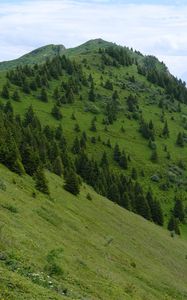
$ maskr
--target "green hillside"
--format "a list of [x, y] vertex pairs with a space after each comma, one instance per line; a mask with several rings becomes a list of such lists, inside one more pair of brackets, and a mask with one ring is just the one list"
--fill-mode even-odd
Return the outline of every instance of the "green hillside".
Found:
[[[0, 257], [2, 269], [2, 299], [109, 299], [186, 299], [186, 251], [187, 227], [186, 223], [187, 205], [187, 90], [184, 83], [171, 75], [165, 65], [152, 56], [143, 56], [140, 52], [98, 39], [95, 39], [73, 49], [51, 52], [51, 45], [36, 51], [36, 60], [33, 53], [28, 54], [29, 59], [15, 62], [12, 68], [6, 67], [0, 74], [0, 135], [1, 191], [1, 233], [2, 253]], [[50, 59], [42, 60], [47, 50]]]
[[[161, 228], [123, 209], [97, 194], [87, 186], [83, 185], [79, 196], [75, 197], [62, 189], [63, 180], [57, 176], [47, 173], [51, 195], [49, 199], [38, 192], [33, 199], [34, 184], [29, 176], [20, 177], [1, 166], [1, 184], [0, 199], [1, 203], [0, 216], [1, 223], [0, 244], [1, 248], [0, 259], [1, 278], [0, 283], [0, 291], [1, 299], [12, 300], [17, 299], [21, 300], [46, 299], [136, 299], [187, 299], [187, 272], [186, 263], [187, 243], [177, 237], [171, 238], [169, 233]], [[86, 199], [89, 191], [92, 200]]]
[[13, 68], [14, 68], [19, 65], [32, 64], [40, 63], [44, 63], [45, 62], [47, 58], [51, 58], [57, 55], [62, 55], [65, 50], [65, 47], [62, 45], [46, 45], [48, 46], [41, 47], [37, 49], [33, 50], [33, 51], [17, 59], [16, 59], [9, 61], [0, 62], [0, 70], [7, 70]]

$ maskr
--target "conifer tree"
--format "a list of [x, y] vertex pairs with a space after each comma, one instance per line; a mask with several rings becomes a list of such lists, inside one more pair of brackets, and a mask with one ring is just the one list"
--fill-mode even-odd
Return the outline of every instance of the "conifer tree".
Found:
[[107, 80], [104, 86], [106, 89], [113, 90], [113, 85], [111, 81], [109, 80]]
[[53, 167], [53, 171], [56, 175], [61, 176], [63, 172], [63, 166], [62, 161], [60, 156], [57, 156], [55, 160], [54, 161]]
[[100, 166], [103, 167], [108, 167], [108, 161], [106, 152], [104, 151], [101, 159]]
[[133, 180], [137, 180], [138, 176], [137, 171], [134, 167], [132, 169], [131, 176]]
[[6, 99], [9, 99], [10, 95], [9, 97], [9, 91], [7, 85], [4, 85], [1, 92], [1, 96]]
[[55, 119], [60, 120], [62, 119], [62, 114], [60, 108], [55, 104], [52, 109], [51, 113]]
[[114, 160], [119, 163], [121, 155], [120, 148], [119, 150], [119, 145], [117, 144], [115, 144], [114, 151], [114, 155], [113, 153], [114, 157]]
[[97, 131], [96, 124], [95, 126], [95, 122], [94, 118], [91, 122], [90, 130], [94, 132]]
[[152, 162], [157, 163], [158, 161], [158, 157], [157, 150], [156, 149], [152, 151], [151, 158], [150, 158]]
[[185, 146], [184, 145], [184, 141], [183, 134], [180, 132], [179, 132], [177, 137], [176, 144], [181, 147]]
[[115, 90], [113, 93], [112, 98], [114, 101], [118, 101], [116, 100], [119, 99], [119, 96], [117, 91]]
[[185, 213], [183, 203], [181, 200], [182, 199], [176, 199], [175, 201], [174, 212], [173, 210], [174, 217], [179, 219], [181, 221], [179, 222], [184, 222], [185, 217]]
[[95, 92], [94, 84], [92, 81], [90, 91], [89, 92], [88, 99], [93, 102], [94, 102], [96, 97]]
[[79, 137], [75, 137], [72, 148], [72, 153], [75, 154], [81, 153], [80, 152], [81, 148], [80, 147], [80, 142], [78, 138]]
[[27, 94], [31, 93], [30, 92], [30, 87], [27, 81], [28, 80], [25, 80], [22, 85], [23, 92]]
[[20, 100], [20, 96], [18, 92], [18, 90], [15, 90], [12, 96], [12, 99], [15, 101], [19, 102]]
[[73, 170], [74, 169], [69, 169], [71, 170], [67, 170], [65, 174], [65, 184], [64, 186], [65, 190], [66, 190], [71, 193], [75, 195], [78, 195], [80, 191], [80, 186], [78, 178], [76, 174]]
[[170, 137], [169, 136], [169, 132], [167, 120], [166, 119], [162, 133], [162, 135], [166, 138]]
[[150, 208], [148, 204], [147, 199], [141, 194], [137, 195], [135, 195], [136, 208], [136, 212], [145, 218], [149, 220], [151, 220], [151, 215]]
[[47, 93], [45, 88], [43, 88], [41, 89], [40, 100], [44, 102], [48, 102], [48, 98]]
[[180, 231], [178, 223], [174, 216], [172, 215], [169, 220], [168, 225], [168, 227], [167, 227], [169, 231], [173, 231], [177, 234], [180, 235]]
[[37, 189], [41, 192], [45, 194], [49, 194], [49, 192], [48, 183], [43, 170], [42, 168], [38, 168], [34, 175], [35, 179], [35, 184]]

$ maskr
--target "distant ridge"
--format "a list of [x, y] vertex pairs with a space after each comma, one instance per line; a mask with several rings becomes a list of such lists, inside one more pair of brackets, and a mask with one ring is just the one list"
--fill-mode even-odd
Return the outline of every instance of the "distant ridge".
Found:
[[0, 65], [0, 70], [7, 70], [13, 68], [14, 68], [19, 65], [24, 65], [28, 64], [28, 65], [37, 63], [41, 63], [45, 62], [47, 58], [51, 58], [57, 55], [58, 54], [63, 54], [66, 49], [63, 45], [57, 45], [51, 44], [36, 49], [20, 57], [20, 58], [8, 61], [1, 62]]

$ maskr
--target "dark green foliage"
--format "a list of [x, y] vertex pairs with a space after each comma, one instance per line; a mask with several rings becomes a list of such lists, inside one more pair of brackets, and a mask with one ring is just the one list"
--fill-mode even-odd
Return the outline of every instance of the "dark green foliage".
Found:
[[114, 148], [114, 155], [113, 153], [114, 157], [114, 160], [119, 163], [120, 162], [121, 154], [119, 147], [119, 146], [117, 143]]
[[119, 164], [119, 165], [121, 168], [126, 170], [128, 167], [128, 161], [126, 156], [125, 151], [122, 151], [122, 153], [120, 157]]
[[108, 161], [106, 152], [103, 152], [103, 153], [100, 164], [101, 167], [108, 167], [109, 164]]
[[148, 69], [145, 73], [149, 81], [162, 87], [165, 88], [166, 91], [170, 96], [175, 98], [181, 102], [182, 102], [186, 103], [187, 99], [187, 93], [185, 83], [180, 80], [179, 80], [167, 72], [160, 72], [155, 69], [157, 68], [153, 68], [149, 70]]
[[22, 88], [24, 93], [29, 94], [30, 92], [30, 87], [26, 79], [25, 78], [22, 84]]
[[111, 81], [109, 80], [107, 80], [104, 86], [106, 89], [113, 90], [113, 85]]
[[94, 132], [98, 131], [97, 130], [94, 118], [91, 122], [90, 130]]
[[54, 159], [53, 171], [56, 175], [61, 176], [63, 173], [63, 166], [62, 161], [60, 156], [57, 156], [55, 160]]
[[74, 127], [74, 131], [76, 132], [80, 132], [80, 128], [78, 123], [76, 123]]
[[130, 94], [127, 99], [127, 107], [129, 112], [134, 112], [138, 110], [138, 101], [136, 97], [131, 94]]
[[185, 216], [185, 212], [182, 200], [180, 199], [176, 199], [175, 202], [174, 211], [173, 209], [173, 214], [175, 218], [179, 219], [180, 222], [184, 222]]
[[37, 189], [41, 192], [48, 195], [49, 193], [48, 183], [45, 176], [43, 169], [39, 168], [38, 168], [34, 175], [36, 188]]
[[84, 130], [82, 133], [82, 135], [80, 139], [80, 145], [81, 149], [85, 149], [86, 148], [87, 136]]
[[169, 220], [168, 225], [168, 227], [167, 227], [169, 231], [173, 231], [177, 234], [180, 235], [180, 231], [179, 227], [178, 222], [174, 216], [172, 215]]
[[[103, 60], [106, 65], [111, 65], [115, 67], [119, 65], [126, 66], [128, 66], [132, 64], [133, 62], [133, 60], [128, 49], [129, 48], [115, 46], [111, 46], [102, 51], [104, 52], [101, 51]], [[110, 56], [112, 59], [113, 60], [107, 59], [107, 58], [106, 54]]]
[[169, 131], [167, 121], [165, 121], [164, 127], [162, 133], [162, 135], [166, 138], [170, 137], [169, 136]]
[[77, 154], [80, 153], [81, 148], [79, 139], [78, 138], [77, 136], [74, 140], [72, 148], [72, 152], [73, 154]]
[[47, 93], [45, 88], [43, 88], [41, 89], [40, 100], [44, 102], [48, 102], [48, 98]]
[[4, 85], [1, 92], [1, 96], [6, 99], [9, 99], [10, 95], [9, 97], [9, 91], [7, 85]]
[[135, 168], [132, 168], [131, 176], [133, 180], [137, 180], [138, 176], [137, 171]]
[[153, 163], [157, 163], [158, 161], [158, 157], [157, 150], [156, 149], [152, 151], [151, 158], [150, 158]]
[[150, 189], [147, 193], [146, 197], [148, 204], [150, 208], [151, 218], [153, 221], [154, 222], [159, 225], [162, 226], [164, 222], [163, 213], [159, 202], [153, 198], [153, 195], [151, 190]]
[[143, 137], [150, 140], [150, 138], [153, 142], [154, 140], [154, 135], [155, 137], [154, 131], [154, 127], [152, 121], [151, 121], [148, 123], [143, 120], [145, 119], [142, 119], [140, 123], [140, 131]]
[[52, 109], [51, 113], [55, 119], [60, 120], [62, 119], [62, 114], [60, 108], [55, 104]]
[[181, 147], [185, 146], [184, 145], [184, 141], [183, 134], [180, 132], [179, 132], [177, 137], [176, 144]]
[[71, 169], [65, 172], [65, 183], [64, 188], [69, 192], [75, 195], [78, 195], [80, 191], [80, 184], [77, 176], [75, 172]]
[[90, 101], [94, 102], [96, 97], [95, 92], [94, 83], [92, 82], [88, 97], [89, 101]]
[[15, 101], [19, 102], [20, 100], [20, 96], [18, 91], [17, 90], [15, 91], [14, 92], [12, 96], [12, 99]]
[[134, 207], [136, 212], [145, 218], [149, 220], [151, 220], [151, 213], [149, 205], [147, 200], [146, 197], [144, 197], [142, 189], [140, 185], [136, 182], [135, 186], [135, 190]]

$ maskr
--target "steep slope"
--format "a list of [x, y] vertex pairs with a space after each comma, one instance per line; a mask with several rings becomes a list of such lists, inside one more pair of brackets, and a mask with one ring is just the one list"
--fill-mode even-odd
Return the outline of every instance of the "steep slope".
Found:
[[[80, 141], [83, 130], [87, 136], [87, 145], [85, 152], [89, 158], [94, 158], [100, 164], [102, 156], [106, 151], [109, 167], [117, 173], [123, 174], [133, 181], [133, 184], [140, 183], [145, 195], [151, 187], [153, 194], [161, 204], [165, 218], [165, 227], [170, 217], [174, 204], [175, 197], [182, 199], [184, 206], [186, 201], [186, 166], [187, 162], [186, 153], [186, 124], [187, 106], [182, 102], [186, 95], [186, 90], [181, 82], [175, 82], [163, 64], [153, 57], [144, 57], [140, 54], [129, 49], [115, 46], [115, 51], [111, 53], [111, 44], [100, 40], [92, 40], [75, 50], [72, 57], [76, 62], [76, 64], [62, 57], [63, 67], [59, 74], [57, 70], [60, 64], [59, 58], [42, 66], [32, 70], [25, 68], [9, 74], [10, 80], [8, 84], [9, 94], [9, 99], [12, 99], [14, 92], [18, 91], [20, 99], [15, 101], [11, 100], [11, 104], [16, 112], [22, 116], [31, 104], [42, 124], [56, 126], [61, 123], [68, 142], [68, 150], [71, 154], [73, 160], [76, 160], [80, 153], [71, 150], [76, 136]], [[162, 70], [160, 76], [153, 74], [160, 82], [152, 83], [147, 75], [142, 75], [142, 65], [137, 62], [137, 55], [146, 60], [145, 67], [148, 72]], [[128, 159], [127, 166], [120, 166], [119, 161], [114, 159], [115, 143], [118, 143], [121, 153], [124, 149]], [[116, 202], [116, 197], [112, 191], [100, 191]], [[159, 85], [166, 76], [170, 86], [164, 88]], [[6, 85], [7, 78], [1, 72], [1, 86]], [[179, 132], [181, 132], [182, 144], [176, 144]], [[121, 205], [127, 207], [126, 199], [120, 197]], [[120, 61], [121, 52], [130, 62]], [[132, 199], [129, 209], [137, 211]], [[44, 88], [45, 99], [41, 98], [42, 84]], [[166, 135], [162, 134], [167, 122], [168, 131]], [[8, 103], [5, 94], [1, 103]], [[186, 232], [185, 226], [181, 226], [184, 235]], [[15, 82], [16, 78], [20, 78], [21, 82]], [[111, 104], [115, 96], [115, 105]], [[54, 107], [58, 114], [54, 116], [54, 111]], [[94, 88], [94, 99], [90, 99], [93, 93]], [[59, 119], [59, 111], [63, 117]], [[83, 178], [87, 183], [89, 178]], [[97, 186], [98, 190], [102, 188]]]
[[[49, 183], [51, 195], [47, 197], [36, 191], [33, 180], [28, 176], [21, 177], [0, 166], [1, 177], [0, 200], [0, 277], [0, 298], [8, 300], [59, 299], [100, 299], [104, 300], [129, 299], [147, 299], [151, 300], [174, 299], [187, 299], [187, 272], [186, 263], [187, 243], [176, 237], [172, 238], [168, 232], [138, 216], [123, 209], [117, 205], [98, 195], [87, 186], [83, 185], [79, 196], [75, 197], [63, 190], [63, 180], [54, 174], [46, 173]], [[91, 200], [86, 199], [88, 192], [91, 196]]]
[[61, 55], [64, 53], [65, 49], [66, 48], [62, 45], [53, 45], [51, 44], [34, 50], [31, 52], [17, 59], [9, 61], [0, 62], [0, 70], [2, 71], [17, 67], [19, 65], [26, 65], [26, 64], [30, 65], [38, 63], [42, 63], [46, 61], [47, 58], [51, 58], [50, 59], [57, 55]]

